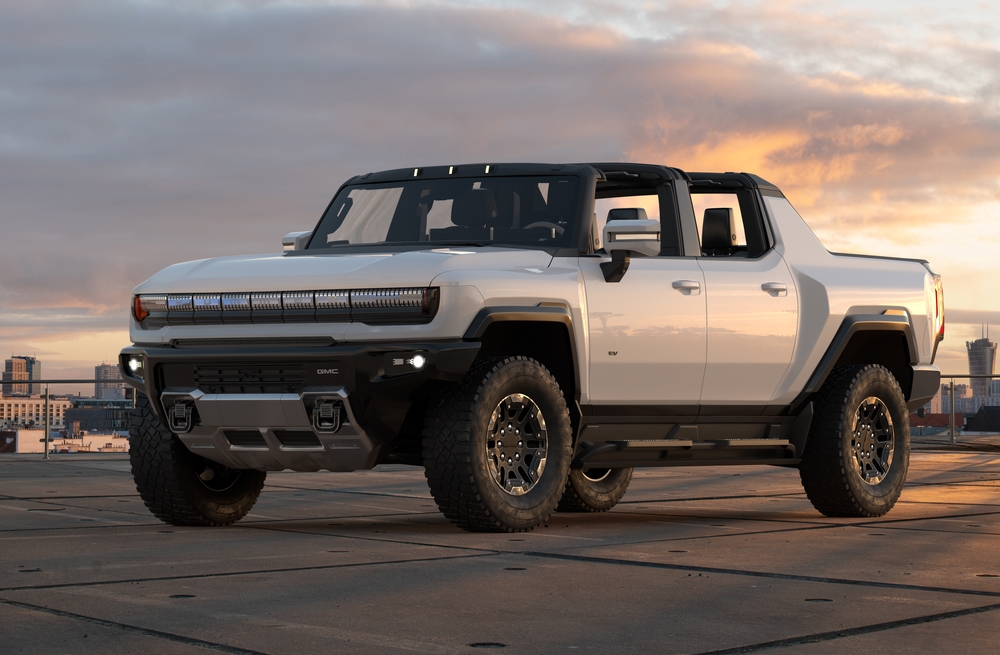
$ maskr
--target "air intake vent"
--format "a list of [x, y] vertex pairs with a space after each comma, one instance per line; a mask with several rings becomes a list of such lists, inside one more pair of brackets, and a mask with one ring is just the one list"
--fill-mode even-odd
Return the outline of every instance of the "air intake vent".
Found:
[[225, 430], [224, 434], [231, 445], [241, 447], [260, 447], [267, 448], [267, 444], [264, 438], [260, 432], [256, 430]]
[[305, 369], [300, 366], [284, 366], [280, 365], [251, 365], [229, 366], [216, 366], [204, 365], [195, 367], [195, 381], [199, 389], [207, 393], [300, 393], [305, 383]]

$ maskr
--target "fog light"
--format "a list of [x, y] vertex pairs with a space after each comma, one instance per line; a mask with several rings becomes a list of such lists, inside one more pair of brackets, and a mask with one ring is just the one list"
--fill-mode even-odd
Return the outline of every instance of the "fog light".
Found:
[[423, 367], [426, 363], [426, 359], [424, 356], [417, 354], [409, 361], [414, 368], [419, 369]]
[[138, 373], [142, 368], [142, 364], [140, 359], [135, 357], [131, 357], [128, 361], [128, 366], [130, 370], [134, 373]]

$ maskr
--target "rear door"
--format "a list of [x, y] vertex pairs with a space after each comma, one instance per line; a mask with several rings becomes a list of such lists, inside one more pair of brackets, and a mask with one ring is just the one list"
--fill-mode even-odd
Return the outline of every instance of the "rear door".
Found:
[[791, 361], [796, 338], [798, 305], [796, 291], [790, 271], [779, 253], [770, 248], [754, 192], [744, 187], [726, 188], [692, 186], [692, 197], [700, 238], [703, 234], [706, 210], [728, 208], [734, 213], [737, 245], [730, 249], [704, 249], [698, 261], [704, 274], [707, 311], [707, 353], [705, 374], [701, 397], [704, 413], [711, 413], [711, 405], [765, 405], [771, 400]]

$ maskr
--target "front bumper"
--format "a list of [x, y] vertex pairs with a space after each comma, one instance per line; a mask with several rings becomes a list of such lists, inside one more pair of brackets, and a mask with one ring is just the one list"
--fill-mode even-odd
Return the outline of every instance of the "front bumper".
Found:
[[[349, 471], [370, 468], [386, 457], [402, 433], [420, 434], [419, 404], [441, 383], [459, 381], [469, 369], [480, 348], [479, 342], [447, 342], [358, 344], [314, 347], [298, 346], [169, 347], [136, 345], [123, 349], [120, 360], [124, 381], [146, 394], [160, 419], [168, 426], [175, 420], [174, 405], [186, 407], [191, 416], [187, 429], [174, 430], [189, 449], [207, 458], [234, 468]], [[336, 403], [345, 410], [336, 430], [318, 428], [315, 416], [317, 402]], [[143, 364], [135, 374], [127, 363], [138, 357]], [[417, 354], [424, 360], [421, 367], [411, 364]]]

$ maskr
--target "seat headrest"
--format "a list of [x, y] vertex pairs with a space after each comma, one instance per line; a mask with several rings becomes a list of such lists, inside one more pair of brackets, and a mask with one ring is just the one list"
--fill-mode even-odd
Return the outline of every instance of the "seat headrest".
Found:
[[647, 216], [644, 208], [616, 208], [609, 210], [607, 220], [647, 220]]
[[710, 208], [705, 210], [702, 231], [702, 249], [712, 254], [723, 254], [713, 251], [725, 251], [725, 254], [729, 254], [730, 250], [737, 246], [737, 238], [734, 214], [732, 208]]
[[491, 189], [470, 189], [464, 196], [460, 196], [454, 199], [452, 209], [451, 220], [455, 225], [469, 227], [484, 227], [493, 222], [497, 215], [497, 209], [495, 199]]

